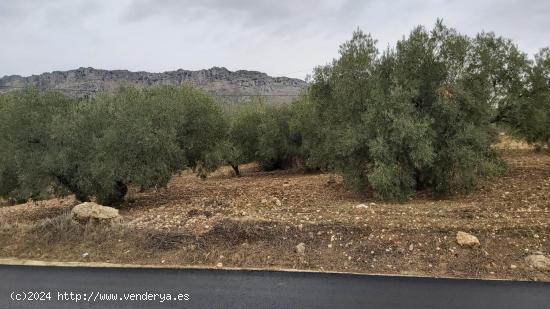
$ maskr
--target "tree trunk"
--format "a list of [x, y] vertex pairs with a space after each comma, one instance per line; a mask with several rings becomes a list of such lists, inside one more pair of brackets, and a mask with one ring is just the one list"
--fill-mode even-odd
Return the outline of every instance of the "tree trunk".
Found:
[[239, 166], [234, 164], [230, 164], [234, 171], [236, 176], [239, 177], [241, 176], [239, 168]]
[[67, 188], [70, 192], [74, 193], [77, 200], [82, 202], [86, 202], [90, 201], [89, 195], [86, 193], [80, 190], [77, 185], [75, 185], [70, 181], [63, 175], [56, 175], [56, 178], [59, 182], [61, 184]]
[[121, 181], [117, 181], [111, 191], [104, 195], [100, 195], [96, 196], [97, 199], [100, 205], [111, 206], [116, 207], [121, 205], [124, 201], [125, 196], [128, 190], [127, 185]]

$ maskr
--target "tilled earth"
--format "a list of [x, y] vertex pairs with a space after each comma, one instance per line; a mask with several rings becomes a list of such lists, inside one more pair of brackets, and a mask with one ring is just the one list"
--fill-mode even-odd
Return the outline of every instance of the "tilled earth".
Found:
[[[74, 203], [71, 198], [59, 199], [0, 208], [2, 226], [0, 230], [1, 256], [49, 260], [114, 262], [121, 263], [267, 268], [272, 269], [287, 268], [353, 272], [479, 278], [491, 278], [550, 281], [550, 271], [534, 268], [525, 262], [525, 257], [535, 253], [550, 256], [550, 155], [526, 149], [501, 150], [509, 168], [504, 176], [485, 179], [475, 193], [442, 200], [434, 200], [427, 194], [420, 193], [416, 199], [402, 204], [390, 204], [350, 192], [343, 187], [341, 178], [331, 174], [307, 174], [294, 171], [260, 172], [252, 165], [245, 166], [243, 177], [233, 177], [229, 168], [220, 170], [206, 180], [202, 180], [189, 173], [174, 176], [167, 189], [130, 194], [129, 201], [121, 210], [124, 222], [114, 227], [89, 224], [85, 226], [50, 219], [67, 212]], [[478, 247], [462, 247], [455, 241], [458, 230], [475, 235], [481, 241]], [[48, 228], [76, 235], [67, 239], [54, 233], [46, 233]]]

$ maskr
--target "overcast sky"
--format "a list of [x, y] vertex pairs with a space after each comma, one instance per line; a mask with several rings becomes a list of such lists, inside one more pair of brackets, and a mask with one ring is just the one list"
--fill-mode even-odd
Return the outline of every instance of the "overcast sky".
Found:
[[323, 1], [305, 0], [196, 0], [0, 0], [0, 76], [15, 74], [26, 76], [54, 70], [66, 70], [81, 67], [139, 70], [159, 72], [181, 68], [196, 70], [220, 65], [232, 70], [245, 69], [262, 71], [271, 75], [304, 78], [315, 66], [327, 63], [337, 56], [338, 45], [350, 38], [353, 30], [359, 27], [379, 40], [379, 48], [383, 49], [408, 33], [416, 25], [432, 26], [439, 16], [448, 25], [471, 36], [482, 30], [491, 31], [514, 40], [522, 50], [532, 55], [541, 47], [550, 46], [550, 0], [463, 0], [459, 1], [441, 0], [408, 1], [402, 0], [327, 0]]

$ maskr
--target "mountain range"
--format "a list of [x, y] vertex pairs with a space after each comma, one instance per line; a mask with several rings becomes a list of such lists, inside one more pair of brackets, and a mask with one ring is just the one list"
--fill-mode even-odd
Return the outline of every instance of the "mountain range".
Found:
[[298, 96], [307, 83], [300, 79], [284, 77], [272, 77], [263, 72], [245, 70], [231, 71], [223, 67], [214, 67], [207, 69], [193, 71], [181, 69], [159, 73], [153, 73], [141, 71], [135, 72], [124, 70], [105, 70], [82, 67], [74, 70], [64, 71], [57, 71], [24, 77], [17, 75], [5, 76], [0, 79], [0, 92], [4, 92], [34, 86], [41, 90], [58, 90], [70, 96], [79, 98], [93, 96], [100, 92], [111, 91], [123, 85], [129, 85], [137, 87], [149, 87], [159, 85], [172, 85], [176, 86], [188, 84], [229, 100], [247, 100], [254, 96], [264, 96], [269, 102], [287, 102]]

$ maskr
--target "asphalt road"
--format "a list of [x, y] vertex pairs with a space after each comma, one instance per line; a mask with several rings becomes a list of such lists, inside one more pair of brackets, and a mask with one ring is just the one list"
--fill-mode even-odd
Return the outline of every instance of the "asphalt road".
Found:
[[[499, 308], [550, 308], [550, 283], [464, 280], [336, 274], [242, 271], [161, 269], [89, 268], [13, 266], [0, 266], [0, 308], [238, 308], [447, 308]], [[108, 296], [118, 300], [101, 300]], [[168, 300], [167, 292], [173, 300]]]

